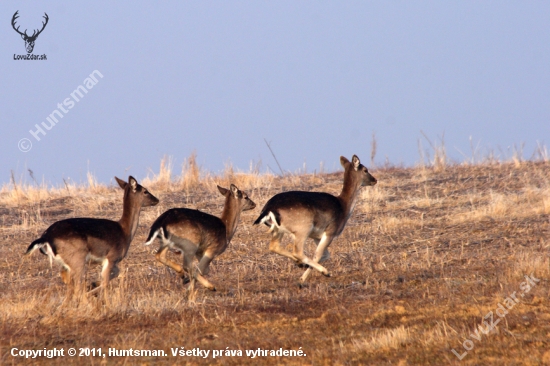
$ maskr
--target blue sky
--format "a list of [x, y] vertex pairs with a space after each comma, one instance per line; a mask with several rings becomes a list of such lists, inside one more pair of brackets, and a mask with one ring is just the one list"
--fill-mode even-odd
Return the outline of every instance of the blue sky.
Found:
[[[9, 182], [11, 170], [24, 177], [31, 168], [36, 178], [57, 185], [64, 179], [84, 181], [88, 170], [104, 183], [116, 176], [134, 175], [139, 179], [156, 170], [163, 155], [173, 156], [175, 172], [179, 173], [183, 160], [196, 150], [200, 166], [216, 174], [228, 164], [246, 172], [252, 162], [279, 171], [263, 139], [269, 141], [283, 169], [294, 172], [306, 165], [309, 172], [318, 169], [322, 161], [327, 170], [339, 170], [339, 156], [356, 154], [369, 164], [372, 133], [376, 134], [378, 150], [375, 162], [411, 165], [419, 162], [418, 139], [429, 148], [421, 130], [433, 141], [444, 135], [448, 156], [461, 162], [470, 153], [470, 136], [482, 155], [492, 151], [503, 158], [511, 156], [511, 146], [525, 143], [525, 157], [529, 159], [537, 144], [550, 141], [550, 2], [410, 1], [96, 1], [92, 2], [44, 1], [25, 2], [4, 0], [0, 4], [0, 90], [2, 133], [0, 137], [0, 183]], [[104, 76], [38, 141], [28, 132], [37, 128], [96, 69]], [[14, 60], [14, 55], [26, 55], [24, 42], [11, 26], [12, 15], [18, 10], [20, 30], [41, 27], [44, 11], [49, 15], [49, 23], [37, 39], [33, 54], [47, 56], [47, 60]], [[33, 143], [28, 152], [19, 151], [18, 142], [25, 137]]]

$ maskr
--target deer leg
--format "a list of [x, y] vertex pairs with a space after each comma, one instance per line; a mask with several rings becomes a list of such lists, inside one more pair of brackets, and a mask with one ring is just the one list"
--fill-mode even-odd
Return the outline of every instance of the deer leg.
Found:
[[[328, 248], [329, 243], [324, 249], [324, 251], [319, 259], [318, 263], [321, 263], [329, 259], [330, 257], [330, 253], [328, 249]], [[315, 243], [316, 251], [315, 255], [316, 253], [317, 255], [317, 250], [319, 246], [320, 242], [320, 239], [313, 239]]]
[[[311, 259], [304, 255], [303, 251], [303, 247], [306, 239], [307, 239], [307, 235], [297, 235], [295, 239], [295, 245], [294, 249], [293, 254], [300, 262], [309, 266], [317, 270], [327, 276], [331, 276], [327, 269], [320, 265], [315, 261]], [[319, 246], [323, 246], [324, 236], [319, 245]], [[324, 251], [324, 245], [322, 251]], [[316, 249], [319, 250], [319, 247]]]
[[280, 245], [281, 240], [284, 234], [280, 232], [275, 230], [273, 233], [272, 238], [269, 245], [269, 249], [270, 251], [287, 257], [291, 259], [296, 262], [299, 262], [297, 258], [291, 253], [285, 249], [281, 248]]
[[61, 270], [61, 278], [63, 282], [66, 286], [66, 297], [67, 299], [72, 298], [75, 292], [75, 288], [76, 284], [73, 282], [75, 282], [72, 278], [72, 274], [69, 267], [67, 267], [63, 266]]
[[214, 285], [205, 278], [204, 279], [203, 274], [207, 274], [209, 266], [214, 257], [213, 255], [211, 256], [205, 253], [200, 260], [197, 270], [196, 269], [194, 273], [196, 278], [203, 286], [212, 291], [216, 290]]
[[85, 270], [87, 252], [76, 250], [72, 251], [68, 250], [63, 253], [58, 253], [56, 260], [62, 265], [61, 278], [67, 285], [69, 289], [69, 293], [73, 295], [78, 293], [82, 290]]
[[[305, 269], [309, 268], [309, 266], [305, 264], [301, 263], [297, 263], [297, 265], [299, 268], [303, 268]], [[321, 239], [317, 239], [313, 238], [313, 240], [315, 244], [315, 247], [316, 249], [319, 244], [320, 240]]]
[[70, 267], [66, 270], [66, 273], [61, 275], [68, 278], [67, 287], [67, 292], [69, 295], [69, 297], [76, 297], [80, 296], [85, 292], [84, 273], [84, 265], [80, 266], [76, 266]]
[[[317, 241], [316, 240], [317, 246], [314, 256], [313, 261], [319, 267], [324, 268], [318, 264], [318, 263], [327, 259], [331, 256], [327, 249], [331, 242], [333, 238], [323, 234], [321, 240]], [[318, 270], [318, 268], [309, 264], [309, 266], [301, 277], [299, 282], [303, 283], [306, 281], [311, 272], [312, 267]], [[330, 276], [330, 273], [325, 269], [325, 272], [319, 271], [326, 276]]]
[[114, 265], [111, 271], [110, 276], [110, 280], [111, 280], [118, 277], [120, 270], [117, 265]]
[[175, 271], [181, 276], [183, 277], [185, 274], [184, 268], [179, 264], [176, 263], [170, 259], [166, 257], [169, 248], [166, 245], [165, 247], [161, 247], [157, 252], [155, 256], [158, 261], [163, 264], [171, 268]]
[[[196, 257], [199, 263], [199, 265], [201, 261], [204, 256], [204, 252], [201, 253], [197, 252], [196, 255]], [[209, 266], [205, 267], [207, 268], [202, 269], [200, 273], [203, 275], [203, 276], [208, 274], [209, 272]], [[213, 258], [216, 256], [209, 256]], [[198, 264], [197, 267], [198, 269]]]
[[[174, 237], [171, 235], [167, 239], [163, 230], [162, 228], [155, 232], [155, 236], [158, 235], [162, 243], [156, 255], [156, 259], [160, 262], [171, 268], [176, 271], [179, 276], [183, 279], [184, 285], [188, 282], [187, 278], [185, 274], [185, 268], [180, 265], [172, 260], [166, 257], [167, 251], [170, 249], [177, 252], [182, 254], [184, 256], [183, 260], [185, 261], [185, 257], [184, 250], [178, 246], [179, 247], [175, 247], [173, 239], [180, 241], [178, 237]], [[183, 247], [185, 247], [185, 241], [181, 242], [177, 242]]]
[[196, 245], [192, 242], [188, 240], [181, 240], [178, 244], [177, 248], [183, 252], [183, 269], [180, 275], [184, 281], [184, 284], [187, 283], [186, 279], [184, 276], [185, 273], [189, 274], [190, 284], [189, 290], [192, 292], [194, 290], [195, 280], [196, 280], [195, 271], [193, 267], [193, 262], [195, 258], [198, 249], [198, 245]]
[[79, 276], [75, 276], [72, 270], [68, 267], [63, 266], [61, 270], [61, 276], [63, 283], [67, 286], [66, 294], [67, 298], [71, 298], [79, 292], [79, 287], [80, 285], [79, 280]]
[[110, 260], [109, 258], [105, 258], [102, 262], [102, 267], [100, 275], [101, 277], [101, 282], [99, 286], [97, 286], [88, 292], [88, 294], [93, 294], [100, 291], [104, 301], [106, 305], [109, 305], [107, 294], [107, 290], [110, 280], [112, 278], [112, 273], [118, 274], [118, 269], [114, 261]]
[[61, 272], [61, 277], [64, 284], [69, 285], [71, 281], [71, 278], [69, 269], [65, 267], [62, 267]]
[[331, 256], [329, 251], [327, 250], [329, 249], [325, 249], [318, 263], [321, 263], [326, 261], [331, 258], [329, 257]]
[[[183, 257], [183, 261], [184, 271], [186, 271], [189, 275], [189, 280], [190, 284], [188, 289], [190, 294], [192, 294], [194, 290], [195, 286], [196, 279], [195, 272], [193, 265], [194, 255], [188, 254], [184, 252]], [[184, 283], [185, 285], [185, 280]]]
[[102, 279], [101, 283], [101, 287], [107, 288], [111, 278], [111, 273], [114, 272], [118, 275], [119, 270], [118, 269], [115, 264], [114, 261], [110, 260], [107, 258], [105, 258], [102, 263], [102, 268], [101, 275]]

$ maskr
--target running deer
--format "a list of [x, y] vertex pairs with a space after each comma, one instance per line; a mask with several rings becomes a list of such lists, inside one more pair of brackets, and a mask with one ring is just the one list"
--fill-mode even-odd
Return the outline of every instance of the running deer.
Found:
[[[286, 256], [307, 268], [300, 280], [301, 284], [306, 282], [312, 267], [326, 276], [330, 276], [329, 271], [319, 263], [328, 259], [330, 255], [328, 248], [333, 239], [341, 234], [353, 210], [361, 187], [375, 185], [377, 181], [360, 162], [359, 158], [355, 154], [351, 162], [344, 157], [340, 157], [340, 161], [345, 170], [343, 187], [340, 195], [336, 197], [328, 193], [316, 192], [292, 191], [280, 193], [272, 197], [266, 204], [254, 224], [262, 223], [270, 227], [269, 232], [273, 235], [269, 247], [270, 251]], [[317, 246], [313, 260], [304, 255], [303, 250], [306, 239], [311, 237]], [[294, 241], [294, 248], [292, 253], [280, 247], [283, 234], [290, 234]]]
[[[163, 213], [152, 225], [147, 241], [144, 245], [149, 245], [158, 237], [161, 243], [156, 255], [157, 260], [176, 271], [185, 282], [187, 282], [186, 273], [189, 275], [191, 283], [189, 290], [194, 289], [195, 280], [199, 281], [203, 286], [210, 290], [215, 291], [215, 286], [204, 277], [208, 272], [208, 267], [214, 258], [225, 251], [235, 232], [238, 224], [241, 212], [253, 209], [257, 206], [246, 194], [238, 189], [232, 183], [229, 190], [218, 186], [218, 190], [226, 198], [221, 218], [196, 210], [184, 208], [173, 208]], [[168, 249], [183, 253], [183, 267], [166, 257]], [[198, 260], [198, 268], [194, 268], [193, 263], [195, 256]]]
[[26, 255], [30, 254], [39, 249], [44, 254], [49, 256], [50, 261], [54, 260], [62, 266], [61, 275], [63, 282], [68, 285], [73, 281], [76, 286], [82, 281], [85, 270], [86, 262], [91, 261], [102, 263], [100, 287], [106, 288], [110, 280], [118, 276], [119, 271], [117, 264], [127, 255], [130, 244], [137, 230], [141, 208], [158, 204], [159, 200], [130, 176], [127, 182], [115, 177], [119, 185], [124, 191], [122, 218], [118, 222], [106, 219], [84, 218], [72, 218], [59, 221], [53, 224], [37, 239], [31, 243], [27, 250]]

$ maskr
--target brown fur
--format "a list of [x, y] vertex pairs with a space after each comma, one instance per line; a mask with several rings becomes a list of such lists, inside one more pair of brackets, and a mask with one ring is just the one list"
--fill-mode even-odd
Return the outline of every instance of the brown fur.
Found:
[[61, 276], [64, 283], [68, 284], [72, 281], [75, 285], [80, 283], [85, 272], [85, 263], [90, 260], [103, 263], [101, 287], [106, 287], [111, 279], [117, 276], [119, 271], [117, 265], [126, 255], [130, 244], [137, 229], [140, 211], [142, 207], [155, 205], [160, 201], [134, 180], [130, 175], [128, 183], [115, 177], [119, 185], [124, 191], [122, 218], [117, 222], [105, 219], [83, 218], [73, 218], [59, 221], [53, 224], [44, 232], [40, 238], [32, 242], [28, 248], [26, 254], [30, 254], [37, 249], [62, 265]]
[[[329, 258], [328, 247], [334, 238], [341, 234], [351, 214], [356, 201], [359, 190], [362, 186], [374, 185], [377, 181], [360, 162], [359, 158], [355, 154], [350, 162], [344, 157], [339, 158], [345, 170], [344, 175], [344, 182], [341, 194], [336, 197], [327, 193], [316, 192], [294, 191], [280, 193], [274, 196], [267, 202], [258, 218], [254, 224], [263, 223], [269, 226], [272, 237], [269, 247], [271, 251], [288, 257], [303, 265], [309, 266], [301, 278], [301, 283], [305, 282], [313, 268], [325, 275], [330, 277], [329, 271], [318, 263]], [[304, 255], [303, 250], [304, 244], [308, 237], [315, 241], [317, 248], [313, 260]], [[284, 234], [290, 234], [294, 240], [294, 249], [292, 253], [280, 247], [281, 241]]]
[[[163, 213], [152, 225], [146, 245], [150, 244], [158, 237], [161, 243], [156, 255], [158, 261], [173, 269], [186, 281], [185, 273], [189, 274], [191, 281], [191, 288], [194, 288], [194, 283], [197, 279], [202, 285], [211, 290], [215, 290], [215, 286], [202, 276], [208, 273], [208, 266], [214, 258], [224, 252], [236, 230], [241, 212], [255, 208], [255, 204], [247, 195], [232, 184], [229, 190], [218, 186], [219, 191], [225, 198], [225, 204], [221, 218], [196, 210], [184, 208], [174, 208]], [[183, 252], [183, 267], [165, 256], [170, 248]], [[197, 270], [193, 268], [193, 261], [196, 256], [199, 262]]]

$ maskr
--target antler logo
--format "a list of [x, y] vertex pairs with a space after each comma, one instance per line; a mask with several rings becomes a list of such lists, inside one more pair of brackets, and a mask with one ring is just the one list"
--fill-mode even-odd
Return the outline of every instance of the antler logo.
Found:
[[33, 51], [36, 39], [41, 32], [43, 31], [47, 24], [49, 19], [48, 15], [45, 12], [45, 22], [41, 23], [43, 24], [42, 29], [38, 30], [34, 30], [33, 34], [30, 37], [27, 33], [27, 29], [23, 34], [19, 29], [18, 25], [16, 29], [16, 20], [19, 16], [17, 10], [11, 20], [12, 26], [15, 31], [20, 34], [22, 38], [25, 42], [25, 46], [28, 54], [31, 54]]

